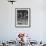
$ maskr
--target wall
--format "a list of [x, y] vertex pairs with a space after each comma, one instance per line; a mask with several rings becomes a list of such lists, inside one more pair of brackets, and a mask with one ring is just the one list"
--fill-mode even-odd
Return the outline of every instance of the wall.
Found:
[[[39, 41], [42, 40], [44, 40], [42, 41], [46, 40], [46, 36], [45, 38], [46, 32], [46, 5], [45, 7], [46, 3], [45, 4], [46, 1], [44, 0], [17, 0], [16, 3], [15, 2], [13, 6], [11, 3], [7, 2], [7, 0], [0, 0], [0, 41], [5, 40], [5, 41], [8, 40], [15, 40], [17, 36], [18, 32], [25, 32], [31, 35], [31, 37], [30, 35], [31, 39]], [[15, 8], [31, 8], [31, 27], [29, 28], [16, 28], [15, 25]]]

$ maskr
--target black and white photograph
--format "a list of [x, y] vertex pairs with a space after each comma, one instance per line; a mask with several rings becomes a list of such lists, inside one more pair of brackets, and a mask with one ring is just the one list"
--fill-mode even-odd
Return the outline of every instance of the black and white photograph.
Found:
[[16, 21], [15, 22], [17, 27], [29, 27], [30, 25], [30, 8], [17, 8], [15, 9], [16, 13], [15, 15], [16, 19], [15, 17]]

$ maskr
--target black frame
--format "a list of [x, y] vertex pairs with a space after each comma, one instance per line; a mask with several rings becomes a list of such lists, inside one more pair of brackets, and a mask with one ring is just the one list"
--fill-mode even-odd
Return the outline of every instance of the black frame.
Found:
[[[29, 8], [15, 8], [15, 27], [22, 28], [27, 28], [31, 27], [31, 9]], [[30, 25], [26, 26], [21, 25], [23, 26], [17, 26], [16, 21], [17, 23], [17, 10], [29, 10], [29, 14], [28, 12], [29, 16], [28, 14], [29, 18], [28, 16], [29, 21], [28, 22], [30, 23], [28, 24]]]

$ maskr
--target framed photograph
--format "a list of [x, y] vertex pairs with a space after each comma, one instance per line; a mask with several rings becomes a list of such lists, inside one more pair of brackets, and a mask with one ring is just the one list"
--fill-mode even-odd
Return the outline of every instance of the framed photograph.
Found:
[[31, 21], [30, 17], [31, 19], [30, 15], [31, 17], [30, 12], [31, 14], [30, 8], [16, 8], [15, 11], [15, 26], [18, 27], [30, 27], [31, 25], [30, 21], [31, 23]]

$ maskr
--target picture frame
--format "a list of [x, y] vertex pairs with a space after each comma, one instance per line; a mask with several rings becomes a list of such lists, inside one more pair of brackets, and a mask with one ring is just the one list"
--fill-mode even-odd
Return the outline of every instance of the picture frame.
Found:
[[22, 27], [21, 28], [23, 27], [26, 28], [31, 26], [31, 9], [29, 8], [15, 8], [15, 27], [20, 27], [18, 28]]

